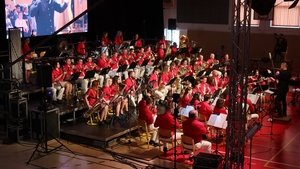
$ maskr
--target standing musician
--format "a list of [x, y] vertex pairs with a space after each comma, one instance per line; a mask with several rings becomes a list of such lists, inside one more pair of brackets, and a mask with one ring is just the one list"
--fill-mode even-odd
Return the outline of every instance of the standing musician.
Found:
[[177, 46], [176, 42], [173, 42], [173, 44], [171, 48], [171, 56], [174, 57], [177, 51]]
[[140, 48], [144, 45], [143, 44], [142, 39], [139, 38], [139, 34], [136, 34], [131, 43], [131, 45], [132, 43], [135, 49]]
[[119, 50], [120, 45], [122, 44], [124, 40], [123, 41], [123, 36], [122, 31], [119, 30], [119, 32], [118, 30], [114, 40], [115, 50]]
[[78, 58], [77, 64], [75, 66], [75, 72], [80, 72], [79, 78], [76, 81], [77, 85], [79, 83], [81, 84], [82, 92], [84, 95], [87, 92], [88, 88], [88, 84], [89, 80], [88, 79], [84, 79], [86, 71], [86, 68], [84, 64], [83, 65], [83, 60], [82, 58]]
[[[276, 117], [276, 118], [280, 118], [283, 116], [287, 116], [287, 112], [286, 114], [287, 108], [286, 97], [289, 90], [289, 82], [292, 76], [291, 77], [291, 73], [288, 69], [288, 66], [286, 62], [282, 62], [280, 67], [280, 71], [278, 71], [276, 72], [274, 77], [277, 82], [278, 80], [278, 90], [277, 95], [275, 101], [275, 103], [278, 114]], [[271, 74], [271, 70], [267, 70], [269, 74]]]
[[[54, 69], [52, 71], [52, 83], [54, 83], [54, 86], [60, 86], [61, 88], [65, 88], [65, 97], [67, 100], [67, 102], [70, 98], [71, 100], [72, 84], [68, 82], [63, 80], [65, 75], [66, 75], [66, 72], [62, 72], [64, 71], [60, 68], [60, 64], [59, 62], [55, 62]], [[70, 103], [67, 104], [72, 107], [73, 105]]]
[[224, 67], [225, 65], [225, 71], [228, 73], [230, 70], [230, 59], [228, 54], [227, 53], [223, 56], [225, 57], [221, 60], [221, 63]]
[[[84, 64], [86, 72], [89, 71], [94, 71], [98, 72], [100, 70], [98, 66], [96, 66], [98, 65], [94, 63], [91, 56], [88, 56], [85, 64]], [[95, 72], [94, 78], [89, 79], [90, 81], [91, 84], [93, 80], [99, 80], [99, 75], [96, 73]], [[103, 84], [100, 83], [100, 87], [102, 87]]]
[[167, 43], [165, 39], [167, 37], [163, 36], [162, 37], [159, 41], [158, 44], [163, 46], [162, 47], [162, 48], [165, 54], [167, 47]]
[[134, 71], [129, 71], [128, 74], [129, 76], [126, 80], [125, 78], [124, 84], [126, 85], [124, 91], [124, 92], [128, 94], [129, 98], [132, 103], [134, 107], [136, 107], [135, 98], [137, 94], [136, 91], [138, 87], [135, 79], [135, 75]]
[[112, 42], [111, 41], [110, 42], [108, 38], [108, 34], [107, 32], [103, 32], [101, 40], [101, 53], [106, 53], [106, 55], [109, 55], [110, 46]]
[[[111, 87], [110, 85], [111, 90], [111, 94], [112, 98], [114, 98], [118, 96], [119, 98], [114, 101], [115, 106], [116, 116], [119, 117], [119, 115], [123, 115], [123, 111], [125, 107], [125, 112], [128, 112], [128, 99], [126, 98], [124, 98], [124, 94], [121, 90], [121, 86], [124, 84], [121, 84], [121, 80], [119, 76], [114, 76], [113, 79]], [[126, 87], [122, 88], [125, 89], [125, 88]]]
[[[32, 67], [33, 67], [31, 62], [27, 62], [32, 59], [32, 58], [31, 54], [27, 54], [29, 55], [26, 55], [24, 61], [25, 59], [24, 65], [25, 63], [25, 83], [28, 84], [30, 83], [30, 80], [29, 80], [32, 69]], [[29, 51], [30, 51], [29, 42], [30, 44], [30, 39], [28, 38], [26, 38], [23, 43], [22, 48], [22, 54], [24, 54]]]
[[78, 54], [78, 57], [85, 58], [87, 56], [86, 47], [86, 38], [83, 36], [81, 36], [80, 39], [80, 41], [77, 46], [77, 50], [76, 50]]
[[[110, 63], [108, 58], [107, 57], [106, 53], [101, 53], [101, 55], [99, 59], [98, 60], [97, 65], [100, 72], [102, 69], [110, 67]], [[103, 86], [104, 80], [105, 78], [109, 78], [109, 75], [107, 74], [105, 75], [99, 75], [100, 86]]]

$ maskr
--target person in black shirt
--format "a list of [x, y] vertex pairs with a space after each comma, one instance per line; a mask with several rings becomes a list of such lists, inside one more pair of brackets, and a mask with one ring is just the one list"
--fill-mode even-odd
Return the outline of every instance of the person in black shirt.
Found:
[[283, 34], [280, 34], [278, 38], [276, 33], [276, 38], [277, 42], [276, 44], [275, 51], [274, 60], [276, 60], [276, 56], [279, 55], [280, 57], [280, 61], [283, 61], [284, 59], [283, 52], [286, 52], [287, 48], [287, 40], [285, 39]]
[[[274, 77], [278, 86], [278, 90], [277, 95], [275, 101], [276, 111], [277, 109], [278, 115], [274, 117], [276, 118], [280, 118], [284, 116], [287, 116], [286, 109], [287, 111], [287, 106], [286, 97], [289, 90], [289, 82], [292, 76], [291, 77], [291, 73], [288, 69], [288, 66], [286, 62], [282, 62], [280, 67], [280, 71], [278, 71], [276, 72]], [[272, 71], [268, 70], [268, 73], [271, 74], [271, 72]], [[282, 102], [282, 106], [281, 104]]]

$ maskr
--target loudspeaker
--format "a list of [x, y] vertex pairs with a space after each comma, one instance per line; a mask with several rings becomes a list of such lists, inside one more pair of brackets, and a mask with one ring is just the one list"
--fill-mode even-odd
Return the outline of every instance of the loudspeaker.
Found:
[[52, 87], [52, 67], [50, 65], [46, 65], [41, 64], [37, 65], [37, 85], [41, 87]]
[[253, 0], [252, 3], [252, 9], [260, 15], [268, 15], [272, 8], [273, 8], [276, 1], [277, 0]]
[[168, 18], [168, 29], [173, 30], [177, 29], [176, 28], [176, 19], [174, 19], [170, 18], [169, 20]]
[[38, 140], [42, 138], [44, 135], [44, 140], [48, 141], [54, 139], [59, 138], [60, 134], [60, 120], [59, 109], [57, 108], [52, 109], [45, 112], [44, 110], [38, 110], [37, 108], [33, 108], [30, 113], [30, 123], [31, 139], [34, 140]]

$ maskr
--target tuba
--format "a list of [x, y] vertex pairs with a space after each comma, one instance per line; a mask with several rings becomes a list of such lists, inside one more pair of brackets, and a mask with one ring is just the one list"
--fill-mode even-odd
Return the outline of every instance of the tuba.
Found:
[[181, 35], [180, 37], [180, 41], [179, 48], [186, 48], [189, 43], [189, 38], [185, 35]]

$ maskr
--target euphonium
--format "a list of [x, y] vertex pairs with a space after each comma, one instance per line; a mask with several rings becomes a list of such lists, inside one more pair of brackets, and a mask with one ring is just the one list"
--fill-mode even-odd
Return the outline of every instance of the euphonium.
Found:
[[104, 94], [102, 94], [102, 95], [94, 104], [91, 109], [89, 109], [83, 113], [83, 117], [85, 118], [89, 118], [93, 113], [101, 108], [103, 104], [102, 103], [102, 99], [104, 96]]

